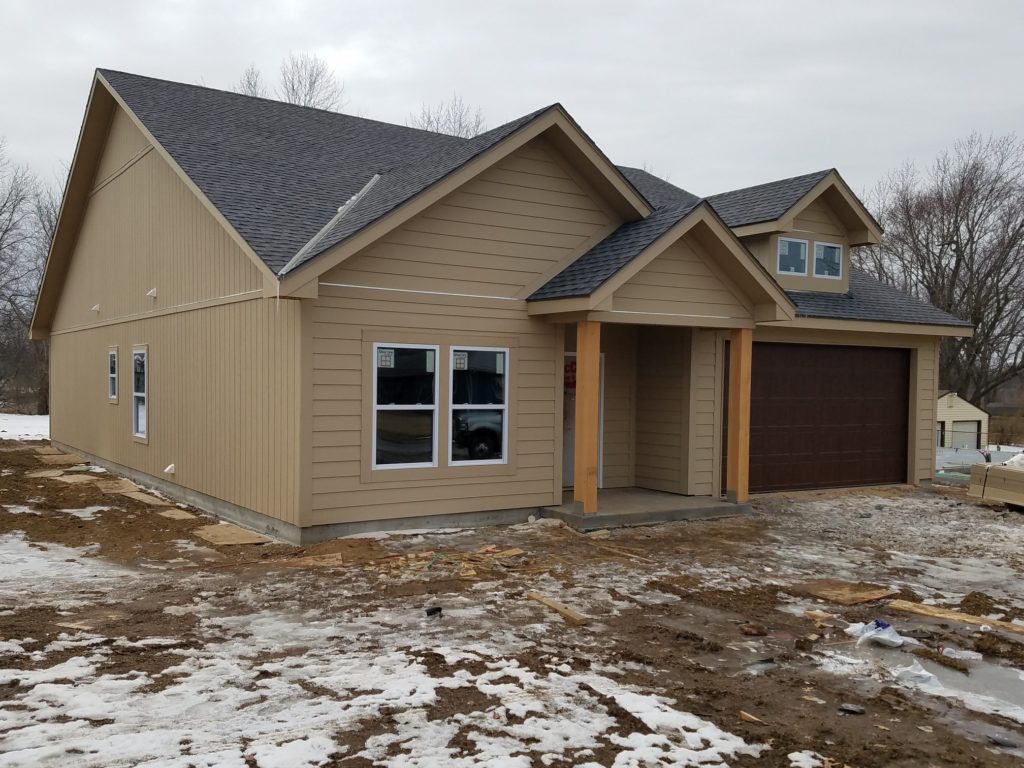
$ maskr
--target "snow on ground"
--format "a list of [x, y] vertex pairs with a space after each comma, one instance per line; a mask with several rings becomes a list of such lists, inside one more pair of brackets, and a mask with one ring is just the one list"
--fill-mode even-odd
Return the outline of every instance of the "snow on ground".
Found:
[[[192, 602], [164, 609], [171, 615], [196, 614], [200, 644], [159, 637], [134, 642], [92, 630], [63, 635], [32, 654], [23, 650], [31, 638], [12, 638], [0, 645], [0, 683], [17, 687], [0, 706], [0, 766], [132, 766], [245, 768], [247, 758], [262, 768], [316, 766], [332, 755], [350, 754], [343, 735], [388, 718], [393, 725], [358, 747], [365, 758], [390, 766], [530, 766], [538, 752], [542, 761], [570, 757], [583, 767], [593, 750], [609, 742], [623, 750], [616, 765], [721, 766], [739, 755], [757, 755], [764, 749], [678, 707], [675, 701], [617, 681], [614, 666], [595, 668], [542, 654], [525, 663], [516, 656], [543, 648], [550, 621], [514, 627], [497, 612], [488, 612], [488, 602], [502, 599], [483, 590], [447, 597], [442, 618], [426, 618], [420, 599], [394, 599], [384, 608], [360, 608], [359, 582], [335, 594], [335, 604], [312, 610], [295, 599], [316, 576], [287, 570], [232, 591], [216, 592], [217, 576], [184, 575], [178, 585], [204, 588]], [[17, 532], [0, 537], [0, 597], [10, 604], [34, 587], [33, 604], [61, 599], [73, 604], [76, 591], [137, 589], [148, 577], [85, 556], [83, 551], [52, 545], [33, 545]], [[135, 648], [156, 645], [175, 658], [160, 671], [104, 672], [105, 663]], [[649, 732], [632, 733], [605, 704], [609, 700], [645, 724]], [[448, 697], [479, 702], [453, 715], [431, 711]], [[460, 732], [474, 745], [470, 755], [451, 743]], [[428, 657], [442, 657], [450, 666], [431, 665]]]
[[0, 413], [0, 439], [13, 440], [49, 440], [49, 415], [29, 415]]

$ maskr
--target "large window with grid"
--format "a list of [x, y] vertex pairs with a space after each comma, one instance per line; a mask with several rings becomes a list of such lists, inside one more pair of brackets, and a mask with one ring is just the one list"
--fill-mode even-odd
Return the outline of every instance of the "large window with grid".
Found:
[[508, 378], [509, 354], [508, 348], [468, 347], [452, 347], [450, 363], [451, 381], [449, 460], [452, 464], [502, 464], [507, 462], [508, 424], [507, 382]]
[[396, 344], [374, 343], [373, 408], [373, 469], [428, 467], [437, 466], [437, 363], [439, 348], [435, 345]]

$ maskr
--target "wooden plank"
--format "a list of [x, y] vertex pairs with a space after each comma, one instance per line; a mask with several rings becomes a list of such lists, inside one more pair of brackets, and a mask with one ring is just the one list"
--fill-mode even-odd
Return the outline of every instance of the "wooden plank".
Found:
[[601, 326], [599, 322], [581, 321], [577, 324], [575, 449], [574, 499], [583, 503], [584, 514], [597, 513], [599, 438], [600, 368], [600, 338]]
[[752, 329], [733, 329], [730, 338], [728, 425], [727, 484], [726, 494], [728, 499], [735, 502], [745, 502], [749, 500], [750, 397], [751, 389], [752, 357]]
[[239, 545], [268, 543], [273, 541], [268, 537], [228, 523], [219, 523], [198, 528], [192, 531], [196, 536], [216, 545]]
[[874, 584], [864, 583], [855, 583], [832, 579], [819, 579], [792, 585], [788, 590], [796, 594], [808, 595], [819, 598], [841, 605], [848, 606], [885, 599], [898, 593], [897, 590]]
[[563, 604], [534, 591], [530, 591], [526, 595], [528, 599], [532, 600], [541, 604], [556, 612], [569, 622], [578, 625], [584, 625], [589, 623], [589, 618], [569, 608]]
[[927, 605], [901, 600], [893, 600], [888, 604], [889, 608], [901, 612], [915, 614], [948, 621], [955, 621], [979, 626], [983, 625], [1020, 635], [1024, 635], [1024, 626], [1000, 620], [989, 619], [931, 605]]
[[73, 465], [85, 463], [83, 458], [74, 454], [58, 454], [56, 455], [39, 455], [38, 458], [43, 463], [51, 465]]

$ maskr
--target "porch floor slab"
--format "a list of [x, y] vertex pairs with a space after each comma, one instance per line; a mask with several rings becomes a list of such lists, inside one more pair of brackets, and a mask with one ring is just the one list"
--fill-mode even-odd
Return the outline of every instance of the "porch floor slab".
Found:
[[712, 519], [752, 514], [750, 503], [732, 503], [709, 497], [694, 497], [638, 488], [601, 489], [598, 494], [598, 513], [585, 515], [580, 505], [574, 501], [572, 491], [565, 491], [562, 505], [542, 508], [542, 516], [559, 519], [577, 530], [586, 531], [611, 528], [649, 525], [675, 521]]

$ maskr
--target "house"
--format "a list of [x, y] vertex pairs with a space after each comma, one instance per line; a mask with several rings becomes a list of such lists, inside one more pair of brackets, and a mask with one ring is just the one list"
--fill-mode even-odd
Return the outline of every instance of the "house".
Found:
[[752, 492], [931, 480], [934, 466], [938, 344], [941, 337], [970, 335], [968, 324], [872, 279], [851, 265], [850, 248], [879, 241], [879, 227], [834, 169], [702, 198], [637, 169], [616, 167], [559, 104], [544, 108], [468, 140], [194, 86], [100, 69], [95, 76], [32, 325], [32, 337], [51, 340], [52, 441], [218, 514], [295, 541], [310, 541], [371, 528], [510, 521], [562, 504], [567, 487], [579, 515], [593, 515], [616, 489], [638, 488], [716, 504], [744, 504]]
[[952, 391], [942, 389], [939, 393], [936, 424], [936, 442], [939, 447], [961, 449], [961, 448], [978, 450], [987, 447], [989, 431], [989, 414], [984, 410], [973, 405]]

